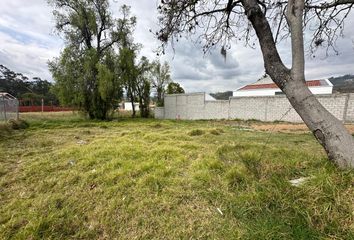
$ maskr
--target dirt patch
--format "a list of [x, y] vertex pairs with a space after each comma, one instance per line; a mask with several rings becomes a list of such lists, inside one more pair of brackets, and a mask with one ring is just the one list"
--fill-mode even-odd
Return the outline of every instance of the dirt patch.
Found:
[[[309, 130], [305, 124], [301, 124], [281, 123], [277, 123], [279, 124], [271, 123], [267, 123], [261, 124], [263, 123], [258, 123], [256, 124], [251, 124], [251, 127], [256, 130], [265, 131], [285, 132], [298, 132], [300, 133], [309, 132]], [[346, 127], [353, 135], [354, 131], [354, 124], [345, 124]]]
[[346, 127], [350, 132], [350, 133], [354, 134], [354, 124], [347, 124], [345, 125]]

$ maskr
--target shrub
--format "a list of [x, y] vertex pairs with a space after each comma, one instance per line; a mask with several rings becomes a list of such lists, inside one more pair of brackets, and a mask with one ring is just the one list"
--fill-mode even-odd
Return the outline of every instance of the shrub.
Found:
[[223, 129], [218, 128], [210, 130], [210, 133], [213, 135], [219, 135], [225, 131], [221, 130]]
[[189, 132], [190, 137], [191, 136], [199, 136], [204, 134], [204, 131], [200, 129], [195, 129]]
[[162, 124], [158, 123], [154, 124], [150, 127], [155, 128], [162, 128], [163, 127]]
[[17, 130], [21, 129], [25, 129], [29, 127], [29, 125], [26, 121], [21, 119], [17, 120], [12, 119], [8, 121], [8, 123], [11, 129]]
[[8, 124], [0, 124], [0, 136], [5, 135], [9, 133], [10, 133], [11, 130]]
[[242, 164], [238, 165], [237, 165], [230, 168], [225, 175], [226, 181], [227, 181], [230, 188], [241, 188], [246, 186], [251, 180], [252, 179], [246, 167]]

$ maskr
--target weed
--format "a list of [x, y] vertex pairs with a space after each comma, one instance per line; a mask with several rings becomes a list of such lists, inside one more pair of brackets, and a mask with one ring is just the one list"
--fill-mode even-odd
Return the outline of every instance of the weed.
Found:
[[213, 135], [219, 135], [223, 133], [224, 131], [222, 129], [218, 128], [214, 129], [211, 129], [209, 132]]
[[204, 130], [198, 129], [195, 129], [191, 130], [188, 134], [188, 135], [193, 136], [199, 136], [204, 134], [206, 132]]
[[8, 124], [4, 123], [0, 123], [0, 136], [6, 137], [5, 136], [10, 134], [11, 130], [12, 130]]
[[28, 128], [29, 126], [28, 122], [24, 121], [26, 120], [21, 119], [17, 120], [12, 119], [8, 121], [8, 123], [10, 127], [11, 128], [15, 130], [24, 129]]
[[154, 124], [150, 127], [155, 128], [161, 128], [164, 126], [162, 124], [158, 123]]
[[229, 186], [232, 188], [245, 187], [247, 184], [251, 179], [251, 178], [247, 170], [247, 168], [242, 165], [233, 166], [233, 167], [227, 171], [225, 176]]

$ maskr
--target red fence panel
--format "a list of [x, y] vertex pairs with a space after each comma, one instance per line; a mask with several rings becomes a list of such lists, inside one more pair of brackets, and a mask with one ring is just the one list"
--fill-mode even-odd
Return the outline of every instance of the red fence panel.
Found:
[[[68, 107], [49, 106], [43, 106], [43, 112], [52, 112], [69, 111], [73, 111], [76, 109]], [[19, 112], [42, 112], [42, 106], [19, 106]]]

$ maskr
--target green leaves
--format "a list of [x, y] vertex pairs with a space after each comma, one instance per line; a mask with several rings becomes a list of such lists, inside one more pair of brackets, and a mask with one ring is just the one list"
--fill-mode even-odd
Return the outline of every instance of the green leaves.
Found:
[[174, 82], [172, 82], [168, 84], [167, 89], [167, 94], [172, 94], [185, 93], [184, 89], [179, 85], [181, 84]]
[[106, 101], [112, 99], [110, 99], [114, 90], [114, 74], [108, 68], [108, 67], [102, 64], [98, 64], [97, 66], [98, 72], [98, 88], [101, 98]]
[[[119, 63], [115, 45], [120, 47], [132, 40], [131, 35], [135, 25], [136, 21], [135, 17], [130, 17], [129, 7], [125, 6], [122, 7], [122, 19], [113, 19], [109, 9], [109, 0], [51, 0], [50, 2], [54, 8], [53, 14], [56, 21], [56, 27], [59, 33], [63, 34], [65, 40], [66, 46], [60, 57], [50, 62], [49, 67], [56, 82], [54, 90], [59, 97], [62, 104], [75, 106], [87, 113], [90, 118], [101, 119], [107, 119], [110, 111], [117, 107], [119, 101], [122, 96], [122, 81], [127, 81], [131, 76], [131, 74], [120, 78], [118, 75], [125, 71], [117, 71]], [[122, 63], [122, 69], [129, 71], [132, 63], [124, 52]]]

